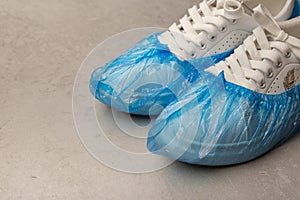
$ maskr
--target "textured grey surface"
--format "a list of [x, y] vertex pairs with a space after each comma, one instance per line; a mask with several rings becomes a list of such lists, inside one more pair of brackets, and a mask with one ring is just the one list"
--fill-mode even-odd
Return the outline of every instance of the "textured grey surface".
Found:
[[165, 27], [183, 15], [186, 9], [198, 1], [194, 0], [177, 1], [171, 0], [61, 0], [0, 0], [0, 61], [1, 65], [0, 74], [0, 199], [6, 200], [29, 199], [58, 200], [73, 199], [77, 200], [90, 199], [202, 199], [300, 199], [300, 135], [295, 137], [283, 146], [255, 161], [242, 165], [224, 168], [205, 168], [176, 163], [160, 171], [149, 174], [136, 175], [120, 173], [103, 166], [89, 155], [80, 142], [75, 130], [72, 117], [72, 86], [79, 66], [91, 49], [110, 35], [132, 28], [150, 26], [158, 26]]

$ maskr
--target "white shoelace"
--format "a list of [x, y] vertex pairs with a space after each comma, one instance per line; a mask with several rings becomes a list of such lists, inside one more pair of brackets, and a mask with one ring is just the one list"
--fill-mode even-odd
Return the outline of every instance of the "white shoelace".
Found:
[[236, 49], [234, 53], [224, 61], [222, 61], [215, 66], [211, 67], [207, 71], [217, 75], [224, 70], [225, 78], [226, 80], [256, 91], [260, 89], [262, 90], [266, 88], [266, 79], [273, 78], [275, 69], [281, 68], [283, 66], [282, 57], [288, 58], [292, 56], [291, 50], [287, 42], [289, 36], [281, 29], [273, 19], [268, 11], [263, 7], [261, 6], [255, 9], [254, 16], [260, 26], [254, 30], [253, 35], [248, 37], [240, 47]]
[[215, 40], [219, 32], [225, 32], [228, 24], [230, 23], [234, 23], [243, 16], [244, 12], [240, 2], [236, 0], [211, 0], [209, 1], [205, 0], [199, 4], [199, 8], [195, 6], [188, 10], [189, 15], [190, 16], [186, 15], [180, 20], [180, 24], [178, 26], [175, 22], [169, 29], [174, 41], [172, 42], [174, 43], [173, 48], [177, 48], [177, 52], [182, 52], [185, 54], [184, 57], [194, 57], [193, 52], [195, 52], [195, 48], [199, 48], [204, 49], [206, 48], [205, 40], [208, 39], [211, 41]]

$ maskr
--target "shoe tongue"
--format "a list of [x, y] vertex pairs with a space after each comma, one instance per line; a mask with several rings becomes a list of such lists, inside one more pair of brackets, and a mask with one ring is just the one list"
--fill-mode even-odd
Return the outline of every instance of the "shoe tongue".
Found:
[[261, 5], [260, 5], [253, 9], [254, 11], [254, 17], [258, 24], [267, 32], [271, 35], [277, 40], [279, 40], [283, 41], [287, 39], [288, 35], [288, 34], [283, 31], [275, 20], [270, 12], [265, 6]]

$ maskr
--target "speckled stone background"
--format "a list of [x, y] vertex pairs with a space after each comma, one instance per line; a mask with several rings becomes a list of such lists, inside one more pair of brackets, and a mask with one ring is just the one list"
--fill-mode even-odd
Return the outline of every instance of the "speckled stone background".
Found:
[[131, 28], [152, 26], [166, 27], [183, 15], [187, 9], [197, 2], [196, 0], [69, 0], [0, 0], [0, 142], [0, 200], [58, 200], [141, 199], [189, 199], [193, 200], [206, 199], [241, 199], [245, 200], [260, 199], [278, 199], [293, 200], [300, 199], [300, 134], [284, 145], [258, 160], [239, 166], [223, 168], [209, 168], [186, 165], [177, 162], [162, 170], [149, 174], [135, 175], [118, 172], [104, 166], [92, 158], [83, 147], [76, 133], [72, 116], [72, 88], [76, 73], [87, 54], [99, 43], [111, 35]]

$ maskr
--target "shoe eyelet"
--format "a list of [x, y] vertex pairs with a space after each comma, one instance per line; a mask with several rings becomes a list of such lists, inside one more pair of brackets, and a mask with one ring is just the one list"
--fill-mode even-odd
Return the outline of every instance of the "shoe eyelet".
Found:
[[273, 78], [274, 76], [274, 72], [272, 71], [267, 74], [267, 78]]
[[277, 68], [281, 68], [283, 65], [282, 61], [280, 60], [278, 60], [276, 66]]
[[230, 22], [233, 24], [237, 24], [238, 20], [236, 19], [234, 19]]
[[288, 51], [285, 55], [286, 58], [290, 58], [291, 56], [291, 51]]
[[196, 58], [197, 56], [196, 52], [192, 52], [190, 56], [192, 57], [190, 58]]
[[218, 36], [208, 36], [208, 39], [211, 41], [215, 41], [217, 37]]
[[261, 89], [265, 89], [266, 87], [266, 83], [264, 82], [262, 82], [258, 84], [258, 87]]
[[206, 44], [204, 43], [200, 43], [200, 46], [202, 50], [205, 49], [206, 49]]
[[223, 26], [219, 31], [223, 33], [225, 33], [227, 31], [227, 27], [225, 26]]

